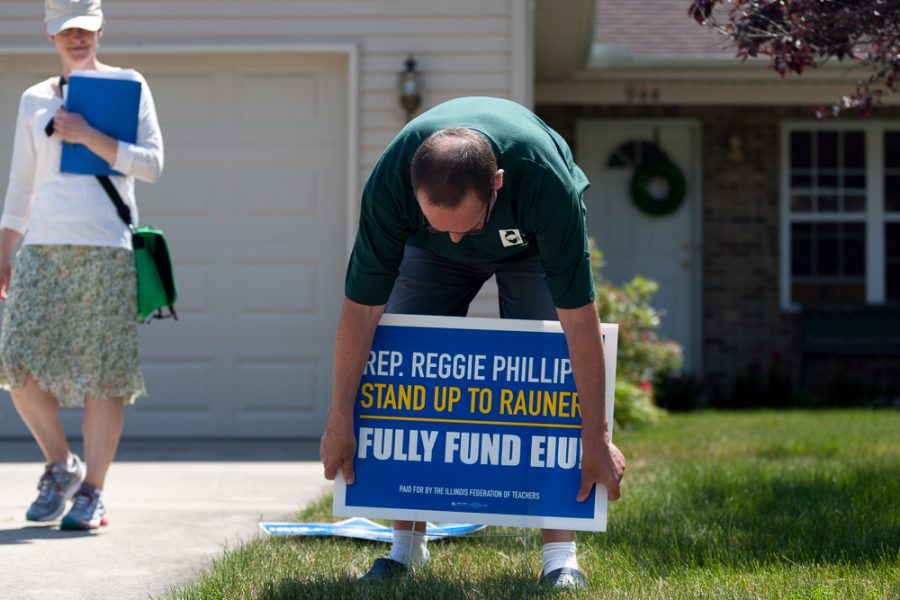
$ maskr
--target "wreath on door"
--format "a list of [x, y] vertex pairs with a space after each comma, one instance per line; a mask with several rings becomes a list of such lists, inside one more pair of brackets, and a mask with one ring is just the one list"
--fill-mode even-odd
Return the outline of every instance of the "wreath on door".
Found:
[[630, 184], [631, 198], [638, 209], [647, 214], [655, 216], [664, 216], [675, 212], [683, 204], [686, 193], [686, 178], [680, 168], [665, 156], [639, 163], [636, 167]]

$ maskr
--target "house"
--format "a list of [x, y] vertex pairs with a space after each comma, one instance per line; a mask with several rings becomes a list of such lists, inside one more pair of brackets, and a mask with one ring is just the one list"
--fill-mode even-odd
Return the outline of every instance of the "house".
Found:
[[[900, 290], [884, 273], [900, 269], [898, 250], [884, 241], [898, 238], [897, 198], [885, 206], [882, 196], [900, 174], [887, 158], [900, 128], [897, 110], [883, 112], [885, 119], [821, 127], [813, 122], [809, 106], [838, 96], [847, 86], [840, 70], [783, 82], [756, 66], [737, 63], [715, 38], [686, 18], [686, 5], [668, 0], [619, 3], [608, 0], [459, 0], [455, 2], [274, 0], [266, 2], [105, 0], [107, 22], [100, 55], [106, 62], [140, 69], [152, 86], [166, 144], [166, 172], [156, 185], [137, 184], [141, 222], [165, 229], [175, 258], [181, 321], [140, 327], [142, 358], [150, 396], [129, 412], [126, 437], [317, 437], [322, 431], [330, 396], [333, 338], [361, 189], [380, 152], [407, 120], [398, 98], [398, 78], [411, 54], [422, 77], [422, 109], [464, 94], [500, 96], [531, 106], [570, 141], [593, 184], [588, 196], [591, 232], [607, 259], [606, 276], [616, 280], [641, 272], [660, 281], [665, 332], [684, 345], [690, 371], [727, 376], [797, 344], [795, 300], [841, 280], [842, 293], [876, 302], [899, 298]], [[40, 1], [9, 0], [0, 4], [0, 140], [0, 165], [8, 165], [15, 113], [21, 91], [60, 68], [44, 36]], [[652, 219], [632, 209], [627, 186], [635, 164], [654, 148], [661, 148], [685, 177], [686, 194], [676, 212]], [[27, 436], [8, 399], [0, 399], [0, 436]], [[785, 248], [802, 248], [813, 266], [792, 278]], [[866, 147], [862, 164], [848, 149], [825, 163], [819, 150], [836, 138], [842, 148]], [[798, 203], [812, 203], [815, 212], [791, 212], [786, 201], [794, 187]], [[490, 315], [493, 290], [488, 288], [473, 312]], [[821, 271], [836, 244], [840, 272]], [[810, 183], [809, 177], [837, 176], [840, 186]], [[867, 250], [862, 266], [857, 259], [861, 225]], [[824, 200], [823, 188], [836, 189], [836, 210]], [[66, 427], [76, 433], [79, 414], [65, 414]], [[645, 25], [656, 27], [656, 33], [636, 34]]]
[[[590, 231], [606, 258], [605, 276], [618, 283], [640, 273], [662, 284], [655, 303], [665, 311], [661, 329], [683, 345], [687, 370], [704, 378], [712, 394], [777, 393], [772, 387], [801, 383], [801, 307], [844, 305], [889, 306], [900, 302], [900, 114], [897, 98], [889, 98], [873, 117], [815, 121], [814, 107], [832, 104], [856, 88], [856, 79], [868, 76], [841, 63], [781, 79], [761, 61], [739, 62], [724, 38], [702, 28], [686, 15], [690, 2], [596, 0], [593, 28], [574, 32], [591, 36], [587, 61], [544, 61], [555, 39], [564, 36], [564, 22], [545, 38], [536, 27], [535, 111], [566, 137], [593, 185], [586, 195]], [[856, 376], [877, 387], [880, 382], [900, 394], [900, 362], [894, 358], [812, 362], [806, 375], [820, 386]], [[663, 172], [656, 196], [671, 201], [660, 216], [642, 207], [629, 186], [637, 165], [661, 152], [685, 178], [685, 194], [678, 205]], [[547, 6], [539, 3], [537, 22]]]
[[[423, 76], [423, 107], [463, 95], [500, 96], [531, 104], [531, 13], [525, 0], [489, 0], [449, 2], [276, 0], [263, 2], [184, 0], [105, 0], [104, 10], [107, 21], [99, 55], [105, 62], [140, 69], [153, 90], [165, 142], [166, 169], [156, 185], [136, 184], [141, 222], [163, 228], [170, 242], [180, 291], [178, 323], [158, 322], [140, 328], [142, 363], [150, 396], [128, 412], [126, 437], [318, 437], [322, 431], [330, 398], [334, 334], [343, 293], [343, 275], [355, 231], [361, 188], [378, 155], [407, 120], [398, 98], [398, 75], [412, 53]], [[44, 35], [42, 1], [11, 0], [0, 3], [0, 140], [0, 185], [5, 190], [18, 97], [28, 85], [59, 72], [58, 58]], [[28, 435], [7, 397], [0, 399], [0, 436]], [[65, 426], [76, 434], [81, 414], [66, 412]]]

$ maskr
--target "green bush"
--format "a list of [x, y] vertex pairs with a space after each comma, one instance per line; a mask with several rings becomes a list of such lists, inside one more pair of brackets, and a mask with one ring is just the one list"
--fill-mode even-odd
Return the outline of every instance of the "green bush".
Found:
[[682, 366], [682, 355], [680, 346], [675, 342], [662, 338], [658, 333], [660, 319], [658, 311], [652, 306], [651, 301], [659, 288], [658, 283], [638, 275], [620, 287], [604, 280], [600, 274], [603, 264], [602, 254], [591, 242], [591, 261], [597, 293], [597, 307], [602, 322], [619, 324], [616, 375], [615, 422], [624, 427], [645, 425], [657, 422], [664, 412], [655, 405], [653, 399], [653, 382], [663, 379], [679, 371]]
[[618, 426], [626, 427], [636, 427], [653, 424], [659, 421], [666, 412], [654, 405], [652, 387], [647, 385], [636, 385], [617, 377], [615, 388], [615, 403], [614, 420]]

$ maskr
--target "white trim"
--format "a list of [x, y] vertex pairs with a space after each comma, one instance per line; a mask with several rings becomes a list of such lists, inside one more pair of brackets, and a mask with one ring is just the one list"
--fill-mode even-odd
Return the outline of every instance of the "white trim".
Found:
[[[650, 54], [634, 55], [627, 46], [595, 43], [591, 47], [584, 69], [577, 74], [580, 79], [600, 79], [623, 74], [631, 75], [637, 72], [667, 73], [678, 70], [694, 72], [700, 79], [711, 78], [732, 77], [741, 79], [754, 72], [771, 77], [773, 73], [770, 59], [763, 57], [741, 59], [734, 53], [726, 51], [714, 54], [680, 54], [672, 55]], [[868, 68], [857, 62], [849, 61], [843, 62], [831, 59], [813, 68], [806, 69], [802, 75], [803, 79], [815, 79], [853, 81], [863, 78], [858, 76], [859, 72], [868, 72]], [[787, 77], [801, 77], [793, 73], [788, 73]]]
[[[866, 302], [870, 304], [884, 304], [885, 298], [884, 194], [884, 127], [871, 136], [866, 130], [866, 180], [867, 186], [866, 205]], [[878, 161], [868, 160], [877, 157]]]
[[534, 104], [534, 0], [511, 0], [511, 14], [510, 23], [511, 31], [510, 48], [511, 64], [510, 75], [511, 99], [527, 107], [532, 108]]
[[[605, 532], [607, 525], [605, 506], [600, 492], [595, 493], [595, 509], [596, 518], [584, 518], [550, 517], [507, 515], [494, 513], [481, 513], [381, 508], [346, 504], [346, 485], [341, 478], [336, 478], [334, 487], [333, 516], [358, 516], [386, 519], [401, 519], [422, 522], [440, 522], [477, 523], [498, 526], [584, 531]], [[606, 489], [598, 484], [597, 490]]]
[[780, 287], [779, 294], [782, 310], [791, 311], [797, 311], [799, 307], [791, 304], [790, 291], [791, 287], [790, 272], [790, 227], [789, 192], [789, 133], [791, 126], [786, 122], [782, 122], [779, 133], [780, 158], [779, 165], [779, 247], [780, 251], [779, 270], [779, 279]]
[[[780, 131], [781, 161], [779, 212], [780, 224], [780, 297], [782, 311], [795, 312], [801, 309], [799, 305], [791, 302], [791, 261], [790, 228], [792, 219], [797, 218], [806, 222], [865, 222], [866, 248], [865, 296], [867, 304], [883, 304], [886, 299], [885, 281], [884, 224], [893, 220], [892, 215], [885, 215], [883, 179], [885, 174], [883, 140], [884, 132], [888, 130], [900, 130], [900, 123], [891, 120], [841, 121], [830, 121], [821, 122], [794, 119], [781, 122]], [[830, 214], [804, 213], [790, 213], [790, 153], [789, 138], [792, 131], [818, 131], [862, 131], [865, 136], [866, 166], [866, 210], [862, 213]]]
[[359, 195], [359, 157], [361, 150], [358, 146], [360, 134], [359, 129], [360, 91], [360, 52], [358, 44], [349, 44], [348, 49], [348, 64], [347, 99], [348, 105], [347, 128], [347, 142], [346, 205], [346, 250], [345, 263], [349, 260], [354, 242], [357, 225], [357, 219], [356, 200]]
[[692, 286], [694, 302], [692, 302], [693, 312], [692, 316], [691, 347], [693, 359], [693, 374], [699, 377], [703, 377], [703, 302], [704, 298], [703, 289], [703, 278], [704, 272], [703, 263], [704, 249], [703, 232], [703, 191], [702, 136], [703, 128], [698, 119], [688, 121], [693, 129], [692, 160], [695, 169], [691, 175], [696, 191], [691, 214], [692, 236], [691, 242], [694, 253], [692, 260]]
[[[719, 72], [703, 73], [673, 70], [669, 71], [647, 71], [617, 72], [605, 78], [584, 78], [577, 74], [574, 79], [565, 81], [538, 81], [535, 85], [535, 102], [540, 105], [579, 105], [630, 104], [638, 106], [676, 105], [721, 106], [796, 106], [808, 108], [820, 104], [829, 105], [856, 89], [856, 82], [849, 79], [818, 79], [804, 75], [803, 78], [781, 78], [769, 71], [739, 73]], [[900, 105], [900, 93], [881, 98], [881, 105], [885, 107]], [[653, 100], [641, 100], [639, 95], [645, 93]]]
[[[379, 321], [379, 325], [403, 327], [425, 327], [445, 329], [499, 330], [506, 331], [522, 331], [548, 333], [563, 333], [559, 321], [484, 318], [413, 315], [384, 314]], [[603, 328], [608, 327], [604, 323]]]
[[645, 55], [634, 56], [628, 47], [599, 43], [595, 43], [591, 46], [584, 74], [600, 76], [611, 71], [628, 70], [658, 70], [677, 68], [704, 69], [727, 69], [740, 72], [752, 68], [761, 69], [770, 64], [768, 60], [761, 58], [742, 60], [731, 54], [724, 53], [719, 54]]

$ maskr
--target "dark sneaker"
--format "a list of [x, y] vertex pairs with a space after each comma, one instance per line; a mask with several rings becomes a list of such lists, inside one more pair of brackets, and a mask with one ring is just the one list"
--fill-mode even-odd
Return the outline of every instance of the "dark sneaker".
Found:
[[369, 570], [361, 577], [356, 581], [359, 583], [375, 583], [383, 581], [393, 577], [407, 573], [407, 566], [400, 562], [387, 558], [378, 558], [373, 563]]
[[26, 520], [41, 522], [54, 520], [62, 514], [68, 501], [78, 490], [85, 476], [85, 471], [83, 463], [76, 455], [73, 455], [68, 464], [49, 464], [45, 466], [45, 471], [38, 483], [39, 495], [26, 512]]
[[542, 574], [540, 578], [540, 583], [555, 589], [582, 589], [586, 587], [587, 582], [584, 573], [577, 569], [564, 567], [546, 574]]
[[87, 530], [96, 529], [109, 523], [105, 517], [106, 511], [101, 498], [101, 491], [95, 487], [87, 484], [82, 484], [74, 498], [73, 506], [62, 520], [60, 528], [64, 530]]

